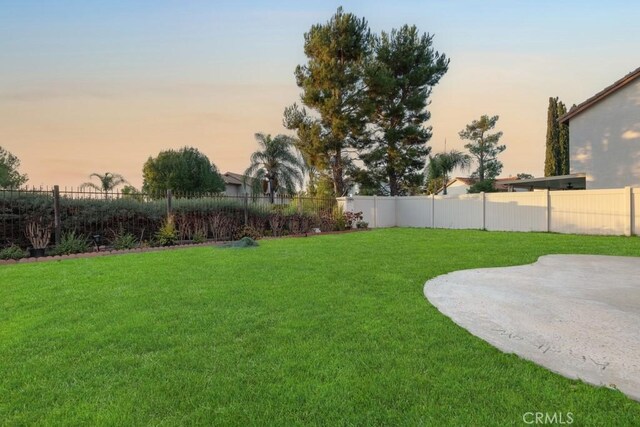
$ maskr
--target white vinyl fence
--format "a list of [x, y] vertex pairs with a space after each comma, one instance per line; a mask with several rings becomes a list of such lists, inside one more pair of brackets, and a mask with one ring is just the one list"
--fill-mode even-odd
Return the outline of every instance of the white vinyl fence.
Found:
[[463, 229], [482, 229], [500, 231], [534, 231], [585, 234], [620, 235], [640, 235], [640, 188], [625, 187], [621, 189], [487, 193], [447, 196], [420, 196], [398, 197], [356, 196], [337, 199], [345, 211], [363, 212], [364, 219], [372, 228], [391, 227], [417, 227]]

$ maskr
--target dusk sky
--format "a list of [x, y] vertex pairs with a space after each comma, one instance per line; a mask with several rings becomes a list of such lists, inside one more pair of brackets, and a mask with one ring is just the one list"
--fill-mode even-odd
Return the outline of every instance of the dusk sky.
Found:
[[[21, 159], [21, 171], [29, 175], [29, 185], [78, 186], [93, 172], [115, 172], [124, 175], [134, 186], [141, 186], [144, 161], [164, 149], [194, 146], [206, 154], [221, 172], [243, 172], [256, 145], [253, 133], [290, 133], [281, 126], [283, 109], [300, 98], [293, 74], [296, 64], [304, 64], [303, 35], [314, 24], [327, 22], [341, 3], [293, 1], [58, 1], [0, 0], [0, 144]], [[448, 149], [464, 147], [457, 133], [481, 114], [500, 115], [498, 127], [508, 148], [500, 157], [504, 164], [502, 177], [524, 172], [540, 176], [543, 171], [548, 97], [557, 96], [568, 105], [579, 103], [640, 66], [638, 51], [640, 2], [618, 1], [368, 1], [342, 1], [344, 10], [366, 18], [374, 33], [414, 23], [420, 31], [435, 34], [434, 47], [451, 59], [449, 71], [434, 89], [430, 104], [433, 152], [441, 151], [446, 137]]]

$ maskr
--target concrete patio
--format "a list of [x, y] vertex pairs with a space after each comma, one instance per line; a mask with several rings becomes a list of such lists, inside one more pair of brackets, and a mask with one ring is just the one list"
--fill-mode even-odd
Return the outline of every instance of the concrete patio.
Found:
[[514, 267], [464, 270], [437, 277], [425, 283], [424, 292], [430, 302], [459, 325], [503, 351], [513, 353], [567, 377], [617, 389], [636, 400], [640, 400], [640, 258], [584, 255], [550, 255], [541, 257], [535, 264]]

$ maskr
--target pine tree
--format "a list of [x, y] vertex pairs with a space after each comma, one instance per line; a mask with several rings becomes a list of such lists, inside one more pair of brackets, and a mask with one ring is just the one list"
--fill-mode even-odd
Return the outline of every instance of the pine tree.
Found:
[[295, 105], [285, 110], [285, 126], [300, 133], [308, 133], [306, 138], [300, 138], [298, 147], [307, 159], [312, 159], [317, 170], [322, 171], [326, 170], [330, 171], [336, 197], [346, 193], [345, 173], [348, 166], [345, 162], [345, 150], [353, 145], [355, 140], [361, 137], [364, 132], [367, 121], [362, 109], [365, 94], [362, 82], [363, 68], [371, 50], [371, 34], [366, 20], [345, 12], [339, 7], [336, 13], [327, 24], [315, 24], [305, 36], [304, 52], [308, 59], [307, 63], [296, 68], [295, 74], [298, 86], [302, 89], [301, 100], [304, 105], [317, 113], [317, 117], [309, 117], [304, 108], [300, 109]]
[[478, 169], [470, 176], [479, 179], [480, 182], [495, 179], [501, 172], [503, 165], [496, 157], [506, 149], [506, 145], [498, 145], [499, 140], [504, 133], [500, 132], [491, 134], [487, 133], [494, 128], [499, 118], [497, 115], [492, 117], [483, 114], [479, 120], [475, 120], [459, 133], [460, 138], [472, 141], [465, 146], [478, 163]]
[[413, 189], [422, 185], [424, 168], [430, 149], [426, 144], [431, 137], [431, 128], [425, 125], [431, 115], [427, 109], [431, 91], [448, 69], [449, 60], [432, 47], [433, 35], [420, 34], [415, 26], [404, 25], [399, 29], [393, 29], [390, 33], [382, 32], [380, 36], [374, 38], [374, 56], [366, 68], [364, 81], [371, 114], [368, 138], [364, 139], [358, 146], [364, 167], [356, 176], [360, 184], [372, 188], [375, 194], [392, 195], [404, 195], [412, 193]]

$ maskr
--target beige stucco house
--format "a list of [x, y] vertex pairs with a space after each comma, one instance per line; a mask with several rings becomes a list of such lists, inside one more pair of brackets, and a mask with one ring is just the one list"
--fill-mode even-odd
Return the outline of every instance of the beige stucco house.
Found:
[[574, 108], [559, 119], [561, 123], [568, 123], [570, 131], [570, 168], [572, 173], [586, 172], [587, 189], [618, 188], [627, 186], [640, 187], [640, 67]]
[[237, 197], [252, 193], [251, 185], [247, 185], [246, 181], [251, 183], [251, 178], [247, 179], [243, 175], [230, 172], [226, 172], [222, 177], [225, 184], [225, 194], [228, 196], [233, 196]]

